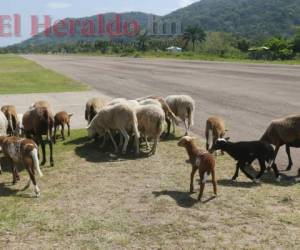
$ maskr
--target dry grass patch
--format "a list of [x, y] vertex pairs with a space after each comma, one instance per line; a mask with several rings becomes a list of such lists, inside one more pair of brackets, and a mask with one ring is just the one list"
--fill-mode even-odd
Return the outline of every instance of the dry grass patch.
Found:
[[0, 202], [0, 247], [10, 249], [32, 248], [37, 249], [89, 249], [126, 248], [199, 249], [199, 247], [206, 249], [288, 249], [300, 247], [300, 200], [300, 191], [298, 182], [284, 181], [280, 184], [276, 183], [272, 173], [266, 174], [261, 185], [252, 184], [241, 174], [237, 184], [229, 181], [234, 171], [234, 162], [228, 157], [217, 157], [217, 172], [219, 187], [219, 196], [215, 199], [211, 199], [213, 192], [211, 182], [207, 186], [203, 197], [208, 201], [200, 204], [196, 202], [197, 194], [188, 194], [191, 166], [184, 161], [188, 158], [183, 149], [176, 146], [177, 140], [164, 141], [159, 145], [158, 154], [152, 157], [135, 159], [130, 155], [120, 159], [112, 158], [109, 153], [101, 153], [96, 144], [88, 142], [85, 138], [85, 131], [77, 130], [64, 144], [60, 142], [55, 149], [56, 166], [43, 168], [45, 176], [38, 179], [42, 194], [40, 199], [31, 198], [32, 190], [18, 191], [26, 184], [27, 176], [23, 170], [21, 182], [15, 186], [8, 185], [12, 178], [10, 173], [6, 172], [1, 177]]

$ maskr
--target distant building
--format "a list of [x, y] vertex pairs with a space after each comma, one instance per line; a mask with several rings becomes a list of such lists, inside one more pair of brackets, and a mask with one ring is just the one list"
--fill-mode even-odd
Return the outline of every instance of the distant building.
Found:
[[265, 51], [269, 50], [269, 48], [265, 46], [261, 46], [263, 47], [255, 47], [249, 48], [248, 52], [249, 51]]
[[181, 53], [182, 52], [182, 48], [174, 46], [172, 46], [165, 49], [169, 52], [176, 53]]

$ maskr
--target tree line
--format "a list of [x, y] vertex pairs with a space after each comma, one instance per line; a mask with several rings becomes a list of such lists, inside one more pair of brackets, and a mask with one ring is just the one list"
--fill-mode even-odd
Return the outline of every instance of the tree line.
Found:
[[65, 41], [61, 43], [49, 44], [28, 44], [24, 46], [15, 45], [4, 48], [0, 48], [0, 53], [92, 53], [109, 54], [132, 55], [139, 53], [150, 52], [165, 52], [167, 47], [174, 46], [182, 48], [184, 53], [189, 54], [199, 54], [212, 55], [217, 57], [230, 58], [243, 58], [269, 60], [284, 60], [293, 59], [299, 55], [300, 51], [300, 27], [293, 37], [289, 38], [279, 37], [272, 37], [263, 41], [251, 41], [243, 37], [228, 33], [220, 32], [206, 32], [197, 25], [187, 27], [183, 35], [174, 37], [172, 36], [165, 37], [149, 36], [146, 31], [141, 31], [135, 39], [127, 40], [122, 38], [111, 40], [93, 40]]

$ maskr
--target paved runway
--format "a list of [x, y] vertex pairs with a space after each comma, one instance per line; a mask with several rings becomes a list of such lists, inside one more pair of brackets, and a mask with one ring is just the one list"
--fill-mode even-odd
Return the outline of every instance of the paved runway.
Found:
[[[90, 56], [32, 55], [27, 55], [26, 58], [36, 61], [45, 67], [49, 68], [91, 85], [95, 89], [107, 96], [133, 98], [154, 94], [165, 96], [172, 94], [190, 94], [196, 101], [197, 107], [193, 131], [203, 137], [206, 119], [211, 115], [219, 115], [225, 119], [229, 130], [228, 135], [234, 140], [250, 140], [259, 139], [272, 119], [299, 112], [300, 102], [300, 66], [261, 64], [243, 64], [216, 62], [190, 61], [177, 60], [103, 57]], [[293, 149], [293, 155], [297, 166], [300, 167], [300, 159]], [[281, 154], [281, 164], [285, 165], [287, 161], [285, 154]]]

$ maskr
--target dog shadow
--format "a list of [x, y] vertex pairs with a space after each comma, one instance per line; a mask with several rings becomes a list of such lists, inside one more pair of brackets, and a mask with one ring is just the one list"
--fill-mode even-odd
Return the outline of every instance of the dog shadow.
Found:
[[190, 208], [194, 206], [197, 202], [197, 200], [191, 197], [189, 192], [173, 191], [163, 190], [165, 191], [155, 191], [151, 193], [156, 197], [164, 196], [168, 196], [175, 200], [178, 206], [185, 208]]
[[14, 189], [10, 188], [12, 186], [11, 183], [0, 183], [0, 197], [16, 196], [19, 191], [19, 190]]
[[[189, 192], [175, 191], [167, 190], [163, 190], [165, 191], [155, 191], [151, 193], [156, 197], [164, 196], [168, 196], [175, 200], [178, 206], [185, 208], [190, 208], [194, 206], [196, 204], [200, 203], [198, 200], [193, 198]], [[217, 197], [213, 196], [203, 201], [202, 200], [201, 204], [204, 204], [209, 202], [215, 199]]]

